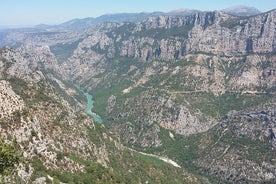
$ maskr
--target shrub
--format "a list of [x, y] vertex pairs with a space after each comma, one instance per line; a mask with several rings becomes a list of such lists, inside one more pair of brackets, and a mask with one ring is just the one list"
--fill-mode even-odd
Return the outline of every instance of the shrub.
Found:
[[0, 174], [7, 174], [13, 169], [14, 165], [18, 163], [19, 161], [19, 157], [16, 153], [16, 151], [14, 147], [10, 145], [5, 144], [0, 138]]

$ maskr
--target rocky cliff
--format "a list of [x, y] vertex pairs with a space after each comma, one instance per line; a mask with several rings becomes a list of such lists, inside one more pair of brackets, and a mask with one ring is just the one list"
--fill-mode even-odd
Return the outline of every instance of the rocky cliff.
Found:
[[1, 108], [1, 111], [0, 118], [6, 118], [10, 116], [15, 112], [19, 110], [19, 111], [23, 109], [24, 105], [24, 103], [20, 96], [19, 96], [13, 92], [12, 88], [8, 82], [3, 80], [4, 81], [0, 81], [1, 86], [0, 89]]
[[71, 84], [61, 79], [57, 73], [55, 57], [52, 55], [47, 46], [42, 47], [33, 45], [19, 48], [15, 50], [7, 47], [0, 50], [1, 75], [0, 82], [0, 108], [1, 164], [0, 183], [59, 183], [80, 182], [89, 183], [92, 181], [96, 183], [116, 183], [120, 182], [125, 183], [133, 182], [136, 183], [157, 181], [161, 183], [169, 181], [181, 182], [201, 183], [202, 178], [193, 175], [188, 172], [167, 163], [161, 160], [157, 157], [151, 158], [135, 151], [127, 148], [122, 145], [119, 138], [113, 133], [109, 131], [102, 125], [96, 123], [84, 113], [80, 109], [84, 108], [83, 103], [83, 98], [77, 89]]
[[[264, 53], [275, 52], [275, 11], [265, 13], [251, 17], [236, 17], [220, 12], [208, 12], [204, 13], [200, 12], [187, 16], [163, 16], [151, 17], [140, 23], [126, 23], [114, 29], [109, 30], [104, 34], [95, 34], [83, 42], [90, 44], [92, 50], [105, 51], [105, 49], [112, 49], [116, 48], [121, 56], [134, 57], [143, 60], [150, 60], [154, 58], [167, 59], [174, 59], [183, 58], [187, 53], [194, 52], [204, 52], [212, 54], [224, 55], [228, 56], [235, 55], [245, 55], [249, 53]], [[113, 52], [104, 52], [109, 55]], [[93, 42], [88, 40], [94, 39]], [[84, 46], [83, 43], [80, 48]]]
[[[209, 12], [192, 11], [187, 14], [166, 14], [149, 17], [140, 22], [112, 23], [101, 24], [96, 28], [77, 32], [35, 34], [33, 38], [28, 36], [20, 47], [16, 49], [6, 48], [1, 50], [0, 71], [3, 86], [0, 90], [4, 111], [1, 121], [2, 135], [11, 144], [13, 136], [19, 144], [19, 151], [28, 162], [30, 170], [26, 173], [26, 165], [20, 166], [25, 172], [23, 179], [30, 182], [30, 177], [40, 180], [55, 177], [64, 182], [71, 181], [64, 175], [57, 174], [57, 170], [69, 170], [77, 180], [79, 175], [86, 177], [96, 170], [102, 171], [97, 181], [115, 182], [114, 178], [123, 176], [123, 183], [134, 181], [138, 183], [151, 182], [184, 182], [178, 176], [188, 182], [214, 183], [222, 181], [233, 183], [250, 183], [275, 182], [275, 88], [276, 82], [275, 63], [276, 57], [275, 52], [276, 10], [248, 17], [233, 16], [219, 11]], [[72, 83], [76, 83], [93, 95], [95, 112], [103, 118], [106, 128], [95, 123], [79, 111], [84, 108], [83, 99]], [[170, 166], [150, 161], [126, 147], [131, 147], [141, 151], [175, 160], [183, 168], [169, 173]], [[203, 179], [186, 172], [184, 167], [197, 176], [208, 176]], [[89, 165], [85, 164], [86, 160], [92, 160]], [[51, 172], [46, 172], [42, 168], [48, 168]], [[39, 168], [44, 172], [36, 172]], [[139, 167], [147, 168], [140, 171]], [[141, 161], [147, 164], [142, 166]]]
[[[275, 99], [270, 102], [257, 107], [251, 108], [245, 111], [237, 112], [234, 111], [229, 113], [221, 119], [220, 123], [212, 130], [214, 137], [208, 140], [210, 144], [209, 148], [205, 149], [205, 156], [196, 161], [197, 166], [198, 165], [207, 172], [218, 177], [223, 178], [232, 183], [242, 183], [247, 182], [258, 183], [271, 180], [272, 182], [275, 181], [275, 154]], [[202, 148], [203, 145], [199, 146]]]
[[[255, 109], [265, 103], [274, 105], [276, 80], [275, 71], [275, 10], [262, 14], [249, 17], [237, 17], [221, 12], [194, 12], [186, 16], [172, 16], [164, 15], [148, 18], [142, 22], [134, 23], [126, 23], [96, 32], [82, 41], [69, 59], [62, 64], [62, 72], [72, 79], [79, 82], [94, 94], [95, 100], [95, 109], [105, 120], [110, 129], [119, 133], [123, 142], [127, 145], [161, 154], [165, 154], [178, 159], [184, 165], [188, 167], [195, 167], [205, 173], [230, 182], [259, 182], [263, 180], [271, 181], [275, 180], [274, 172], [268, 172], [269, 168], [261, 166], [258, 161], [246, 153], [236, 145], [232, 147], [221, 142], [214, 131], [220, 126], [220, 121], [226, 114], [235, 110], [242, 114], [242, 110], [251, 108], [253, 114]], [[254, 152], [267, 152], [263, 159], [274, 167], [269, 155], [274, 155], [273, 144], [269, 144], [267, 140], [269, 129], [262, 130], [259, 125], [254, 127], [252, 131], [263, 132], [260, 143], [250, 134], [240, 139], [239, 134], [233, 134], [228, 141], [246, 141], [241, 144], [247, 146]], [[259, 147], [255, 150], [253, 148], [255, 144], [265, 144], [267, 148]], [[263, 169], [255, 170], [245, 169], [254, 165]], [[230, 150], [239, 156], [233, 157], [226, 154]], [[232, 165], [225, 163], [229, 156], [233, 161]], [[230, 172], [231, 167], [238, 168], [245, 164], [242, 170], [235, 169]], [[231, 126], [237, 127], [238, 123], [231, 120]], [[223, 151], [222, 156], [214, 155], [219, 150]], [[246, 121], [240, 120], [241, 126], [247, 126]], [[262, 173], [259, 177], [253, 177], [258, 171]], [[239, 165], [237, 160], [242, 157], [242, 161]], [[272, 117], [271, 128], [275, 125]], [[188, 138], [179, 138], [180, 134]], [[168, 146], [168, 144], [173, 144], [176, 148]], [[240, 172], [245, 172], [244, 176], [239, 175]], [[214, 145], [214, 150], [207, 150]], [[179, 153], [187, 151], [187, 155]], [[219, 164], [225, 164], [222, 168]], [[194, 153], [191, 157], [190, 153]]]
[[[202, 69], [202, 73], [209, 71], [212, 76], [208, 82], [213, 84], [213, 91], [219, 90], [220, 91], [224, 89], [225, 78], [231, 83], [230, 86], [236, 89], [245, 88], [252, 90], [263, 83], [268, 83], [269, 89], [275, 81], [274, 61], [275, 45], [275, 10], [274, 11], [251, 17], [235, 17], [219, 12], [194, 13], [188, 16], [165, 16], [151, 17], [144, 21], [139, 23], [126, 23], [113, 29], [102, 30], [90, 36], [82, 41], [74, 52], [73, 56], [63, 66], [65, 72], [74, 78], [95, 75], [102, 73], [106, 69], [107, 61], [112, 60], [117, 57], [125, 57], [131, 59], [136, 59], [142, 62], [156, 60], [185, 60], [187, 59], [197, 61], [202, 65], [206, 62], [208, 68], [203, 68], [199, 69], [197, 65], [188, 72], [193, 73]], [[241, 65], [240, 61], [247, 63], [248, 67], [239, 72], [238, 76], [229, 77], [227, 70], [235, 67]]]

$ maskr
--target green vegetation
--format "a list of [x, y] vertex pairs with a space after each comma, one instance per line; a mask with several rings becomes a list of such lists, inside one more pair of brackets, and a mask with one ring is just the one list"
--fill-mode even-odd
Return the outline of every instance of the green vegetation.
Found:
[[[223, 156], [223, 150], [221, 148], [229, 146], [229, 152], [238, 154], [240, 159], [244, 159], [249, 160], [256, 163], [260, 165], [265, 161], [270, 163], [276, 156], [275, 151], [271, 149], [271, 143], [267, 140], [260, 140], [258, 137], [254, 138], [246, 136], [239, 136], [237, 132], [237, 127], [234, 126], [237, 123], [230, 121], [227, 127], [228, 131], [224, 132], [224, 129], [218, 125], [213, 128], [207, 132], [188, 136], [183, 136], [178, 134], [174, 134], [173, 140], [169, 135], [169, 130], [161, 129], [159, 136], [163, 143], [163, 145], [157, 148], [146, 148], [147, 152], [156, 154], [165, 155], [172, 159], [185, 168], [191, 173], [195, 175], [199, 175], [204, 176], [212, 183], [224, 183], [218, 178], [211, 176], [207, 175], [203, 169], [198, 167], [196, 161], [201, 161], [205, 160], [207, 163], [213, 159], [220, 160], [223, 158], [218, 158], [218, 154]], [[238, 123], [242, 123], [238, 119]], [[143, 151], [145, 149], [139, 148]]]
[[66, 111], [62, 111], [55, 119], [53, 123], [54, 123], [54, 125], [60, 126], [61, 125], [61, 121], [67, 116], [68, 116], [68, 112]]
[[[191, 77], [193, 76], [189, 75], [189, 79], [187, 76], [188, 74], [184, 72], [184, 69], [189, 66], [194, 66], [196, 62], [189, 60], [184, 59], [186, 60], [166, 61], [159, 61], [160, 63], [160, 67], [164, 66], [168, 66], [168, 71], [164, 73], [159, 73], [150, 77], [148, 82], [147, 82], [143, 85], [149, 88], [155, 88], [166, 89], [172, 91], [189, 91], [194, 90], [193, 81], [195, 81], [195, 77]], [[172, 74], [173, 71], [176, 70], [176, 67], [179, 67], [181, 70], [176, 74]], [[189, 86], [185, 85], [185, 82], [189, 84]], [[188, 79], [192, 81], [188, 82]]]
[[[228, 131], [224, 132], [222, 136], [221, 137], [221, 133], [222, 129], [218, 130], [219, 129], [218, 127], [208, 132], [213, 135], [213, 139], [214, 143], [219, 137], [220, 141], [220, 144], [225, 145], [230, 145], [230, 148], [234, 150], [238, 150], [240, 156], [244, 159], [252, 160], [253, 161], [261, 165], [264, 161], [268, 162], [272, 160], [276, 157], [276, 152], [272, 149], [271, 142], [270, 143], [268, 139], [261, 140], [258, 136], [254, 137], [246, 135], [239, 135], [238, 131], [239, 132], [242, 133], [247, 130], [239, 130], [239, 129], [236, 124], [246, 123], [248, 123], [243, 121], [249, 121], [247, 120], [243, 120], [238, 117], [234, 117], [234, 119], [230, 119], [230, 121], [226, 122]], [[254, 125], [253, 121], [258, 121], [257, 119], [253, 120], [251, 118], [252, 126]], [[257, 135], [259, 134], [255, 132]]]
[[[89, 93], [93, 95], [94, 102], [94, 106], [93, 111], [100, 115], [103, 118], [105, 118], [105, 115], [107, 103], [108, 98], [112, 95], [118, 96], [122, 95], [122, 90], [126, 89], [127, 88], [134, 83], [127, 76], [130, 74], [127, 74], [131, 65], [136, 65], [137, 68], [141, 68], [141, 64], [140, 63], [130, 59], [124, 58], [118, 58], [117, 60], [111, 61], [107, 67], [108, 68], [106, 72], [103, 74], [99, 74], [101, 75], [106, 76], [106, 77], [102, 79], [101, 83], [99, 84], [90, 92]], [[100, 76], [95, 76], [95, 78], [99, 77]]]
[[[137, 181], [141, 181], [143, 184], [147, 181], [150, 183], [169, 183], [167, 184], [174, 183], [194, 183], [188, 180], [189, 175], [192, 179], [194, 176], [187, 172], [183, 169], [179, 168], [175, 168], [172, 166], [156, 158], [145, 156], [141, 154], [137, 153], [130, 153], [129, 151], [125, 151], [122, 156], [125, 158], [121, 161], [116, 159], [112, 159], [112, 163], [118, 165], [112, 168], [117, 168], [124, 171], [125, 169], [124, 175], [127, 181], [131, 183], [137, 183]], [[194, 182], [197, 183], [199, 182]]]
[[94, 129], [88, 128], [88, 136], [91, 142], [94, 142], [92, 143], [98, 146], [102, 146], [101, 145], [103, 142], [104, 138], [102, 136], [104, 132], [105, 134], [105, 130], [99, 123], [95, 123], [94, 125], [95, 127]]
[[[195, 176], [206, 177], [212, 183], [222, 183], [224, 182], [219, 182], [218, 178], [213, 177], [208, 175], [200, 170], [200, 169], [195, 163], [196, 160], [203, 157], [208, 149], [207, 145], [207, 150], [201, 147], [201, 141], [207, 139], [211, 135], [205, 134], [197, 134], [189, 136], [185, 136], [177, 134], [174, 134], [174, 138], [172, 139], [169, 135], [169, 131], [163, 128], [161, 128], [161, 132], [160, 130], [159, 136], [163, 143], [161, 147], [155, 148], [147, 148], [147, 153], [152, 153], [158, 155], [163, 155], [167, 156], [178, 163], [181, 167], [187, 169], [187, 171], [191, 173]], [[139, 148], [142, 150], [144, 149]]]
[[246, 153], [246, 150], [244, 149], [248, 148], [247, 151], [247, 155], [244, 155], [244, 159], [247, 159], [255, 161], [259, 164], [261, 165], [264, 160], [268, 161], [272, 160], [276, 157], [276, 153], [271, 150], [271, 144], [267, 141], [261, 141], [258, 139], [254, 139], [246, 137], [234, 137], [231, 139], [227, 139], [229, 140], [224, 139], [223, 141], [228, 142], [228, 144], [230, 140], [232, 141], [231, 144], [232, 147], [240, 149], [244, 153]]
[[42, 82], [37, 84], [39, 85], [39, 87], [35, 95], [34, 96], [32, 103], [37, 103], [41, 101], [52, 103], [57, 103], [57, 101], [49, 96], [49, 93], [51, 89], [50, 89], [46, 87], [50, 87], [46, 85]]
[[79, 102], [83, 102], [85, 101], [85, 97], [80, 93], [78, 93], [78, 90], [74, 84], [70, 81], [66, 81], [63, 79], [58, 75], [57, 75], [55, 71], [48, 69], [46, 72], [53, 76], [58, 80], [62, 82], [65, 86], [65, 88], [70, 89], [75, 89], [77, 93], [74, 93], [72, 96], [68, 95], [68, 94], [65, 89], [62, 89], [62, 88], [58, 83], [56, 80], [51, 79], [51, 78], [46, 76], [49, 82], [53, 87], [56, 93], [62, 96], [72, 107], [76, 105], [76, 100]]
[[122, 183], [124, 179], [120, 178], [109, 169], [105, 168], [102, 166], [98, 164], [87, 161], [85, 165], [85, 172], [75, 171], [77, 172], [69, 172], [67, 171], [61, 172], [57, 170], [53, 170], [48, 173], [54, 178], [56, 182], [71, 183], [82, 183], [87, 184], [92, 182], [95, 183]]
[[17, 94], [24, 100], [28, 99], [29, 98], [31, 97], [27, 94], [28, 88], [27, 82], [26, 82], [23, 80], [19, 78], [17, 78], [13, 77], [15, 78], [10, 78], [9, 81], [12, 87], [13, 91]]
[[[76, 162], [81, 164], [85, 166], [84, 172], [78, 171], [71, 172], [69, 171], [49, 170], [43, 165], [41, 160], [37, 157], [32, 160], [32, 165], [35, 169], [31, 179], [32, 181], [40, 177], [49, 175], [54, 178], [54, 182], [73, 183], [123, 183], [127, 184], [132, 183], [134, 184], [148, 181], [150, 183], [194, 183], [188, 180], [195, 176], [190, 174], [182, 169], [174, 167], [156, 158], [148, 157], [132, 151], [126, 150], [119, 152], [115, 150], [108, 150], [113, 153], [110, 156], [110, 162], [112, 169], [106, 168], [96, 163], [92, 160], [83, 159], [77, 155], [72, 153], [70, 154], [58, 153], [58, 158], [63, 159], [65, 155], [70, 158]], [[198, 178], [196, 184], [200, 181]]]
[[93, 97], [95, 101], [93, 111], [100, 115], [103, 119], [105, 117], [106, 107], [108, 98], [112, 95], [116, 95], [120, 94], [122, 90], [126, 88], [130, 85], [129, 81], [125, 80], [126, 81], [119, 81], [112, 83], [110, 87], [108, 88], [103, 87], [102, 84], [93, 89]]
[[220, 23], [220, 26], [225, 27], [229, 29], [231, 29], [237, 26], [241, 26], [241, 27], [247, 24], [248, 20], [247, 22], [248, 17], [238, 17], [236, 18], [231, 18], [224, 21]]
[[227, 85], [230, 79], [236, 76], [239, 76], [241, 72], [242, 71], [248, 69], [249, 66], [250, 68], [250, 64], [246, 63], [246, 59], [245, 57], [241, 57], [240, 60], [235, 62], [231, 62], [221, 61], [220, 68], [225, 74], [225, 85]]
[[188, 37], [188, 35], [189, 31], [194, 27], [191, 25], [184, 25], [186, 26], [178, 27], [174, 27], [167, 29], [169, 28], [159, 28], [143, 30], [134, 34], [134, 36], [143, 37], [151, 37], [155, 39], [156, 40], [166, 39], [171, 38], [180, 37], [183, 39], [187, 39]]
[[11, 145], [5, 144], [1, 138], [0, 141], [0, 175], [10, 174], [15, 165], [19, 163], [20, 158], [16, 151], [15, 147]]
[[160, 148], [149, 150], [152, 152], [163, 152], [167, 155], [174, 160], [176, 160], [185, 168], [189, 168], [190, 170], [193, 168], [195, 169], [193, 163], [192, 165], [192, 161], [199, 157], [200, 153], [198, 146], [198, 143], [201, 137], [201, 135], [194, 135], [187, 137], [178, 134], [174, 134], [174, 139], [170, 138], [169, 133], [170, 132], [162, 128], [159, 134], [160, 138], [163, 142], [163, 146], [159, 147]]
[[113, 36], [117, 37], [117, 36], [122, 34], [123, 39], [121, 40], [124, 40], [128, 38], [128, 37], [132, 35], [132, 32], [131, 31], [135, 28], [135, 24], [133, 23], [126, 23], [116, 29], [114, 30], [116, 31], [111, 31], [106, 33], [108, 37], [113, 38], [115, 37]]
[[59, 63], [61, 63], [65, 61], [70, 57], [71, 57], [74, 51], [77, 48], [78, 44], [83, 40], [78, 40], [76, 41], [75, 41], [71, 43], [67, 43], [65, 44], [61, 43], [54, 45], [50, 47], [51, 52], [55, 55]]
[[211, 93], [205, 92], [198, 92], [200, 93], [188, 94], [183, 94], [182, 98], [186, 100], [190, 103], [192, 107], [198, 109], [205, 114], [216, 118], [219, 118], [223, 116], [232, 110], [240, 110], [261, 104], [265, 102], [273, 96], [264, 94], [256, 95], [249, 95], [237, 93], [227, 92], [219, 96], [216, 96]]
[[57, 100], [52, 97], [51, 96], [50, 94], [54, 92], [53, 89], [47, 82], [43, 81], [38, 82], [35, 86], [29, 84], [23, 80], [15, 77], [11, 78], [10, 77], [9, 81], [12, 87], [13, 91], [23, 99], [25, 103], [26, 103], [31, 106], [32, 106], [40, 102], [45, 102], [58, 105], [61, 105]]
[[3, 74], [3, 79], [7, 79], [7, 73], [8, 67], [9, 69], [12, 65], [12, 62], [9, 61], [5, 58], [1, 58], [2, 61], [4, 65]]
[[47, 170], [45, 166], [43, 164], [39, 158], [40, 157], [34, 157], [33, 159], [32, 157], [31, 164], [33, 168], [34, 166], [34, 171], [31, 177], [32, 182], [33, 181], [37, 178], [44, 176], [47, 176]]

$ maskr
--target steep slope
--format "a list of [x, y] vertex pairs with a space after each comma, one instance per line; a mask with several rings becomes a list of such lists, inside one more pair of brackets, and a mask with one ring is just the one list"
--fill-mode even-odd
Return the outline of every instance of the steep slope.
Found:
[[[258, 177], [253, 177], [258, 171], [253, 171], [247, 168], [253, 165], [261, 167], [260, 160], [274, 165], [269, 155], [274, 155], [273, 146], [265, 140], [257, 140], [251, 135], [244, 139], [240, 139], [238, 133], [224, 139], [228, 141], [239, 142], [251, 150], [262, 153], [267, 152], [262, 159], [256, 160], [235, 144], [232, 151], [236, 154], [241, 151], [240, 156], [234, 157], [227, 155], [229, 143], [216, 138], [218, 129], [222, 117], [234, 110], [238, 111], [236, 116], [245, 113], [245, 109], [251, 108], [250, 113], [260, 113], [259, 108], [267, 108], [261, 104], [270, 104], [275, 105], [275, 86], [276, 82], [275, 69], [275, 24], [276, 10], [250, 17], [236, 17], [220, 12], [195, 12], [187, 16], [165, 16], [151, 17], [144, 21], [137, 23], [125, 23], [116, 27], [106, 29], [102, 28], [82, 41], [69, 59], [62, 64], [63, 75], [81, 83], [86, 89], [92, 93], [95, 100], [95, 111], [102, 116], [106, 125], [111, 129], [119, 133], [124, 144], [142, 150], [169, 157], [178, 160], [180, 164], [196, 172], [204, 173], [229, 182], [251, 182], [272, 181], [275, 177], [273, 172], [265, 172], [269, 168], [264, 168]], [[226, 150], [225, 154], [233, 159], [233, 165], [229, 166], [226, 161], [229, 157], [220, 157], [216, 159], [218, 150]], [[254, 131], [263, 131], [262, 138], [268, 138], [269, 129], [261, 130], [259, 125], [254, 127]], [[237, 122], [230, 120], [228, 126], [238, 127]], [[231, 173], [233, 168], [233, 173], [229, 179], [226, 173]], [[276, 124], [272, 115], [272, 127]], [[227, 164], [223, 167], [219, 167], [219, 163]], [[244, 164], [242, 171], [237, 169]], [[210, 150], [208, 150], [215, 144], [214, 150]], [[244, 176], [240, 176], [240, 172], [244, 172]], [[262, 143], [267, 146], [259, 147]], [[242, 162], [237, 161], [241, 158]]]
[[[232, 183], [275, 183], [275, 138], [274, 134], [275, 130], [275, 99], [264, 104], [240, 111], [231, 111], [220, 120], [218, 124], [206, 132], [185, 137], [178, 134], [162, 131], [158, 134], [165, 139], [163, 145], [156, 148], [147, 149], [152, 153], [156, 154], [161, 153], [167, 155], [177, 161], [184, 167], [195, 173], [207, 174], [216, 178], [221, 182]], [[211, 181], [211, 183], [220, 183], [217, 181]]]
[[[84, 30], [53, 33], [42, 32], [23, 35], [22, 43], [29, 42], [42, 46], [25, 45], [15, 51], [11, 49], [4, 49], [0, 64], [2, 89], [4, 109], [1, 122], [2, 136], [11, 142], [13, 136], [19, 143], [19, 150], [33, 171], [26, 175], [27, 180], [32, 176], [32, 180], [42, 177], [47, 180], [52, 177], [63, 182], [74, 182], [83, 178], [103, 182], [142, 183], [146, 182], [163, 183], [181, 183], [185, 182], [214, 183], [224, 182], [237, 183], [252, 183], [275, 182], [275, 93], [276, 77], [275, 70], [276, 10], [254, 16], [246, 17], [233, 16], [219, 11], [211, 12], [192, 11], [187, 14], [170, 14], [150, 17], [140, 22], [106, 23]], [[93, 110], [103, 118], [104, 124], [111, 132], [107, 131], [103, 126], [97, 124], [79, 111], [84, 108], [83, 99], [71, 82], [79, 85], [86, 91], [93, 95], [95, 101]], [[182, 168], [172, 168], [155, 157], [167, 157], [177, 162]], [[127, 147], [149, 154], [156, 154], [153, 158], [141, 155]], [[64, 171], [70, 171], [74, 177], [68, 177], [69, 173]], [[87, 165], [87, 159], [92, 161]]]
[[275, 176], [276, 172], [275, 155], [276, 157], [275, 146], [275, 115], [276, 104], [275, 99], [260, 106], [239, 112], [232, 112], [222, 118], [219, 125], [215, 127], [211, 132], [212, 138], [208, 137], [208, 142], [209, 148], [204, 148], [204, 156], [196, 161], [196, 165], [200, 166], [204, 170], [212, 175], [214, 175], [233, 183], [240, 183], [249, 182], [256, 183], [268, 181], [272, 183], [276, 181]]
[[[217, 72], [209, 71], [216, 76], [211, 78], [214, 85], [223, 86], [226, 80], [220, 79], [224, 77], [232, 83], [235, 77], [231, 77], [223, 74], [228, 74], [232, 68], [238, 65], [242, 65], [241, 61], [250, 64], [249, 68], [242, 72], [241, 80], [253, 75], [258, 75], [247, 83], [240, 81], [234, 86], [235, 84], [230, 85], [232, 89], [242, 85], [253, 90], [250, 86], [257, 87], [253, 84], [261, 85], [263, 77], [270, 78], [269, 84], [273, 83], [273, 64], [275, 48], [275, 10], [255, 17], [245, 18], [237, 18], [218, 12], [195, 13], [189, 16], [162, 16], [150, 18], [143, 22], [135, 24], [131, 23], [126, 23], [116, 28], [103, 30], [95, 33], [84, 40], [79, 44], [73, 55], [63, 66], [65, 70], [73, 79], [78, 77], [84, 79], [88, 76], [92, 77], [104, 72], [110, 64], [110, 60], [116, 61], [122, 57], [130, 60], [135, 59], [141, 63], [154, 60], [183, 60], [194, 61], [201, 65], [205, 66], [202, 72], [206, 72], [211, 69]], [[190, 67], [190, 72], [199, 70], [198, 66], [193, 67], [195, 68]], [[268, 62], [266, 66], [265, 62]]]
[[[93, 91], [95, 97], [100, 99], [95, 103], [101, 103], [98, 107], [101, 114], [105, 116], [104, 111], [108, 98], [115, 94], [125, 100], [126, 96], [130, 96], [132, 91], [154, 91], [161, 91], [169, 96], [160, 101], [167, 101], [167, 99], [173, 99], [180, 94], [198, 93], [203, 101], [209, 102], [209, 98], [215, 98], [215, 104], [219, 101], [216, 96], [222, 95], [231, 97], [241, 93], [244, 98], [250, 94], [257, 94], [256, 98], [265, 98], [265, 93], [271, 92], [275, 86], [274, 59], [275, 43], [275, 10], [255, 17], [245, 18], [237, 18], [218, 12], [195, 13], [188, 16], [166, 16], [152, 17], [141, 23], [126, 23], [116, 28], [105, 31], [97, 32], [82, 41], [70, 59], [63, 64], [63, 72]], [[187, 124], [178, 125], [179, 118], [185, 117], [185, 113], [191, 114], [196, 113], [197, 109], [209, 116], [200, 115], [190, 121], [199, 122], [207, 118], [206, 128], [193, 124], [199, 129], [192, 132], [204, 131], [213, 125], [214, 121], [210, 117], [219, 117], [232, 108], [227, 108], [223, 111], [204, 112], [204, 107], [199, 107], [191, 111], [189, 107], [178, 107], [172, 109], [176, 114], [175, 122], [167, 124], [168, 120], [163, 118], [156, 119], [152, 117], [165, 115], [167, 110], [163, 112], [155, 112], [149, 116], [150, 120], [169, 127], [176, 123], [176, 127], [183, 127]], [[109, 119], [117, 114], [111, 114], [112, 109], [109, 108]], [[186, 100], [185, 106], [196, 106]], [[126, 107], [127, 100], [124, 105], [116, 108], [121, 110]], [[146, 104], [155, 108], [154, 101]], [[141, 113], [137, 106], [135, 110], [137, 114]], [[110, 92], [101, 93], [105, 89], [110, 89]], [[179, 132], [186, 132], [183, 130], [175, 130]], [[176, 105], [168, 105], [169, 108]], [[143, 97], [148, 96], [142, 93]], [[131, 105], [134, 101], [129, 101]], [[250, 105], [245, 102], [245, 106]]]
[[[3, 144], [1, 140], [1, 159], [4, 158], [2, 153], [14, 155], [13, 151], [16, 150], [16, 158], [9, 157], [12, 162], [9, 165], [3, 165], [1, 160], [1, 174], [0, 181], [6, 183], [46, 183], [59, 182], [68, 183], [72, 182], [77, 183], [143, 183], [147, 182], [162, 183], [201, 183], [202, 178], [191, 174], [183, 169], [175, 167], [157, 158], [146, 156], [132, 150], [128, 149], [121, 145], [120, 140], [116, 135], [106, 130], [102, 125], [93, 122], [93, 120], [79, 110], [83, 108], [83, 98], [74, 86], [65, 82], [57, 76], [55, 66], [57, 61], [52, 56], [49, 51], [49, 47], [38, 47], [29, 45], [16, 50], [9, 48], [4, 48], [0, 50], [1, 79], [0, 98], [1, 102], [0, 125], [1, 139], [5, 141]], [[15, 170], [11, 173], [9, 169], [13, 164], [12, 163], [16, 164]], [[10, 149], [7, 145], [12, 145]]]

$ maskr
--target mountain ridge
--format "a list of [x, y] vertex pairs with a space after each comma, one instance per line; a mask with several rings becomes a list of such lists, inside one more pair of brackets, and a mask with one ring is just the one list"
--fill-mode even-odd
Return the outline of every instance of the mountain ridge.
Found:
[[232, 15], [239, 16], [252, 16], [257, 15], [262, 13], [261, 11], [254, 7], [253, 7], [238, 5], [239, 6], [235, 6], [227, 8], [222, 10], [223, 11]]
[[[51, 29], [59, 27], [63, 28], [73, 28], [71, 27], [70, 27], [70, 23], [74, 22], [76, 23], [75, 27], [80, 25], [84, 27], [87, 26], [91, 26], [91, 24], [107, 22], [123, 22], [127, 21], [134, 22], [140, 21], [145, 18], [150, 16], [167, 15], [187, 15], [196, 12], [203, 12], [202, 10], [198, 10], [185, 8], [179, 8], [181, 9], [172, 10], [168, 12], [164, 12], [158, 11], [152, 12], [124, 13], [105, 14], [97, 16], [98, 17], [89, 17], [72, 19], [55, 25], [51, 25], [43, 24], [31, 26], [14, 26], [2, 25], [0, 26], [0, 30], [7, 29], [15, 29], [11, 27], [26, 28], [40, 28], [47, 29], [51, 28]], [[220, 11], [224, 11], [236, 16], [251, 16], [256, 15], [262, 13], [261, 11], [254, 7], [252, 7], [241, 5], [236, 5], [238, 6], [233, 6], [225, 9], [219, 10], [209, 10], [205, 12]]]
[[[135, 23], [125, 23], [112, 27], [104, 28], [83, 40], [68, 60], [62, 64], [69, 78], [80, 82], [95, 96], [95, 109], [105, 120], [109, 127], [120, 135], [122, 142], [128, 146], [152, 153], [169, 155], [184, 167], [195, 167], [225, 181], [236, 183], [253, 182], [249, 177], [255, 175], [259, 171], [248, 169], [250, 165], [254, 165], [264, 174], [255, 180], [262, 181], [266, 174], [271, 175], [266, 181], [273, 181], [275, 175], [266, 169], [262, 170], [260, 164], [236, 144], [231, 147], [230, 142], [242, 142], [243, 147], [248, 145], [253, 153], [266, 155], [264, 160], [268, 161], [269, 154], [275, 155], [273, 144], [267, 137], [269, 130], [268, 126], [262, 130], [262, 118], [257, 118], [252, 132], [263, 132], [257, 135], [262, 138], [255, 140], [255, 134], [251, 134], [249, 129], [244, 129], [245, 137], [240, 136], [241, 132], [232, 135], [226, 128], [215, 133], [219, 126], [222, 118], [231, 116], [232, 111], [238, 111], [237, 117], [241, 118], [240, 123], [247, 127], [246, 121], [254, 121], [243, 117], [244, 110], [253, 107], [257, 109], [264, 104], [274, 104], [275, 94], [275, 44], [275, 10], [258, 15], [247, 17], [237, 17], [221, 12], [200, 12], [186, 16], [177, 16], [161, 15], [157, 17], [150, 17], [141, 22]], [[225, 161], [228, 157], [234, 159], [230, 166], [222, 160], [214, 159], [217, 153], [226, 154]], [[239, 174], [240, 163], [237, 159], [242, 157], [246, 163], [241, 172], [248, 172], [245, 177]], [[239, 126], [235, 120], [231, 118], [229, 128]], [[274, 116], [269, 115], [269, 126], [274, 127]], [[227, 132], [225, 142], [220, 142], [220, 135], [224, 137], [224, 131]], [[267, 105], [263, 110], [272, 114]], [[213, 168], [209, 166], [212, 161], [216, 162]], [[262, 116], [258, 110], [256, 118]], [[232, 175], [226, 175], [234, 168]], [[219, 167], [219, 163], [224, 164], [223, 168]], [[179, 153], [179, 149], [188, 155]], [[170, 144], [176, 146], [168, 148]], [[253, 115], [255, 111], [248, 113]], [[218, 147], [210, 148], [218, 144]], [[255, 143], [258, 148], [254, 149]], [[187, 148], [182, 147], [187, 144]]]
[[61, 183], [80, 182], [89, 183], [92, 181], [95, 183], [135, 183], [160, 181], [160, 183], [165, 183], [173, 181], [177, 183], [201, 183], [202, 178], [192, 174], [165, 162], [156, 157], [150, 157], [124, 147], [121, 143], [117, 135], [107, 130], [104, 126], [97, 123], [80, 110], [84, 109], [83, 102], [83, 98], [74, 85], [62, 80], [57, 72], [54, 64], [56, 60], [50, 53], [48, 47], [30, 47], [14, 49], [7, 47], [0, 49], [0, 81], [1, 85], [0, 89], [1, 111], [0, 115], [1, 149], [1, 159], [4, 159], [6, 165], [1, 164], [0, 183]]
[[[196, 12], [186, 15], [164, 15], [152, 16], [137, 22], [103, 23], [83, 29], [50, 31], [34, 30], [23, 32], [14, 32], [6, 37], [10, 43], [17, 43], [17, 49], [7, 47], [0, 50], [0, 72], [1, 83], [5, 88], [0, 88], [1, 100], [8, 96], [4, 101], [5, 118], [0, 121], [2, 137], [11, 144], [14, 136], [20, 146], [17, 151], [24, 154], [28, 164], [22, 167], [26, 181], [46, 180], [50, 183], [48, 175], [61, 182], [82, 181], [90, 177], [99, 182], [143, 183], [147, 182], [160, 183], [218, 183], [222, 181], [228, 183], [256, 183], [269, 182], [274, 183], [276, 179], [275, 144], [276, 121], [275, 116], [275, 97], [276, 75], [275, 71], [276, 29], [275, 24], [276, 10], [254, 16], [244, 17], [233, 16], [223, 12]], [[73, 85], [76, 84], [93, 96], [94, 103], [93, 111], [103, 118], [103, 125], [95, 123], [81, 112], [85, 106], [84, 98]], [[168, 158], [177, 163], [181, 168], [174, 168], [155, 158]], [[60, 174], [66, 169], [71, 171], [71, 179], [67, 172]], [[32, 169], [28, 173], [27, 165]], [[17, 103], [19, 108], [12, 108]], [[85, 164], [90, 159], [89, 165]]]

